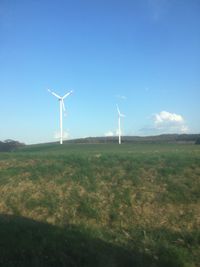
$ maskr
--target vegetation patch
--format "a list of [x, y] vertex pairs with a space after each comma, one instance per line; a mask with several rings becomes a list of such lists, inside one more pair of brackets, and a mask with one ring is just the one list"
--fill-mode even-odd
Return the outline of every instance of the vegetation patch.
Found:
[[199, 267], [200, 257], [200, 174], [200, 146], [190, 145], [126, 145], [118, 146], [114, 144], [106, 145], [67, 145], [46, 148], [37, 146], [37, 149], [25, 148], [9, 154], [4, 153], [0, 154], [0, 249], [0, 265], [5, 266], [117, 266], [156, 267], [170, 266], [179, 267]]

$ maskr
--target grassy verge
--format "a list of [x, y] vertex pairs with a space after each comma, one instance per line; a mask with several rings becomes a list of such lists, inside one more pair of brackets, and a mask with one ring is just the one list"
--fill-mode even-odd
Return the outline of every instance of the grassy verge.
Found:
[[120, 147], [115, 145], [65, 145], [61, 146], [28, 148], [16, 153], [0, 154], [0, 222], [1, 248], [0, 263], [4, 266], [129, 266], [159, 267], [163, 266], [178, 267], [199, 267], [200, 258], [200, 150], [198, 146], [168, 145], [124, 145]]

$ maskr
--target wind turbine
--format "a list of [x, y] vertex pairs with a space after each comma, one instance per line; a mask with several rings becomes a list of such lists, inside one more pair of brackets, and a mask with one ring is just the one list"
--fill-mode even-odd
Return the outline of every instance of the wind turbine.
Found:
[[121, 117], [125, 117], [125, 115], [120, 112], [118, 105], [117, 104], [118, 118], [118, 128], [119, 140], [119, 144], [121, 144]]
[[64, 103], [64, 99], [73, 93], [73, 91], [71, 91], [67, 93], [62, 97], [57, 94], [49, 89], [48, 90], [49, 92], [57, 98], [58, 98], [60, 106], [60, 144], [63, 144], [63, 110], [64, 112], [66, 111]]

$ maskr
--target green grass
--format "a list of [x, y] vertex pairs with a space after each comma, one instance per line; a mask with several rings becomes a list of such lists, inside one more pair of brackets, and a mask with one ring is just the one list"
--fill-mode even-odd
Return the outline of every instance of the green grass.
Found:
[[120, 146], [114, 144], [92, 145], [64, 144], [63, 146], [50, 144], [26, 147], [15, 153], [0, 153], [0, 266], [97, 266], [176, 267], [199, 267], [200, 259], [200, 147], [193, 145], [162, 145], [140, 144], [130, 145], [124, 144]]

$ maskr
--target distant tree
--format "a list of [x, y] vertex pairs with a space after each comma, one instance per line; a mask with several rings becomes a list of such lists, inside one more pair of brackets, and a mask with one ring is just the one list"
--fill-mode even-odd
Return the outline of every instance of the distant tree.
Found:
[[8, 140], [2, 141], [4, 142], [0, 141], [0, 152], [10, 152], [16, 150], [16, 149], [25, 145], [24, 143], [21, 143], [17, 141], [10, 139], [6, 139]]
[[194, 143], [200, 145], [200, 138], [197, 138], [196, 142]]

